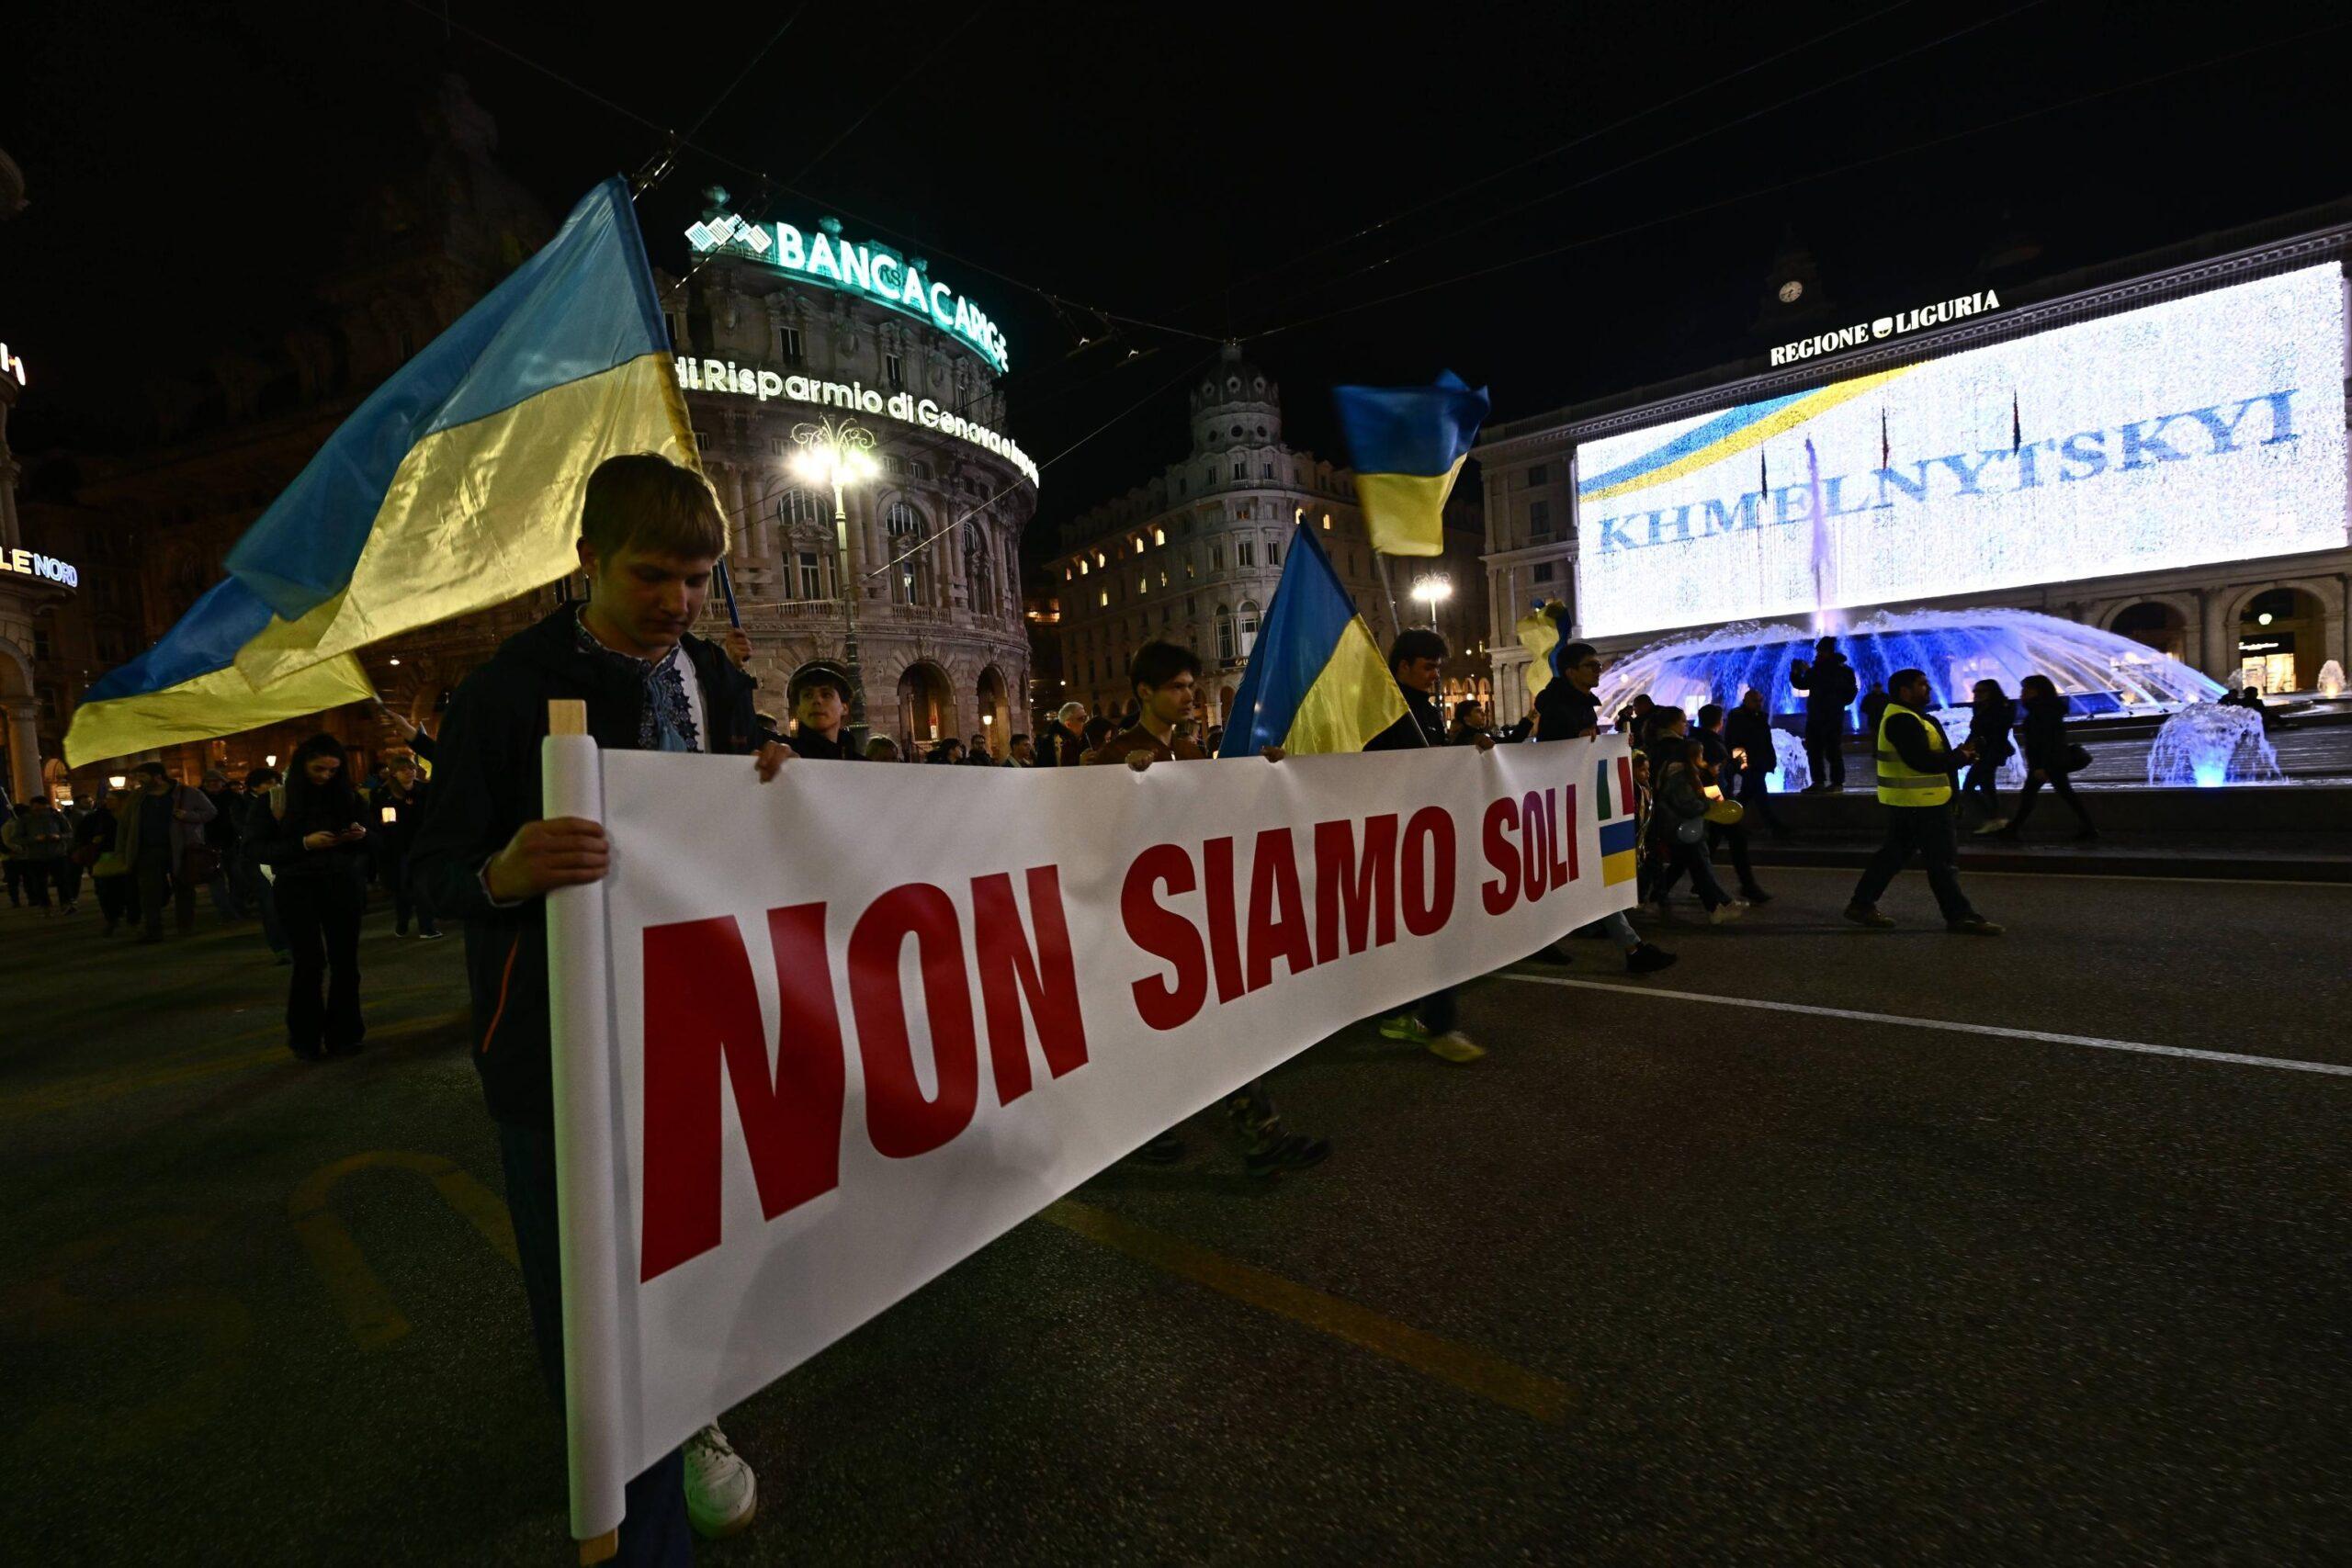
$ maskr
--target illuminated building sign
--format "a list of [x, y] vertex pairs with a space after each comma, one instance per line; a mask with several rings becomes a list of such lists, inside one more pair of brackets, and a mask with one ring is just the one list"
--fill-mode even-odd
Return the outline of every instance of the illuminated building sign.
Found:
[[2178, 570], [2343, 547], [2346, 542], [2346, 297], [2341, 267], [2329, 263], [1587, 441], [1576, 449], [1578, 613], [1581, 636], [1611, 637], [1846, 608], [1870, 608], [2103, 577]]
[[0, 570], [21, 575], [39, 578], [70, 587], [78, 587], [78, 572], [72, 564], [24, 548], [19, 547], [0, 552]]
[[2002, 308], [1996, 291], [1990, 289], [1815, 335], [1770, 349], [1770, 363], [1777, 367], [1959, 321]]
[[801, 375], [737, 366], [733, 361], [676, 357], [673, 364], [682, 389], [751, 397], [763, 402], [772, 398], [882, 416], [937, 431], [978, 446], [1009, 462], [1035, 486], [1039, 482], [1039, 468], [1012, 439], [942, 407], [935, 400], [902, 391], [888, 395], [857, 382], [839, 383]]
[[12, 376], [18, 385], [25, 385], [27, 380], [24, 364], [20, 356], [13, 355], [5, 341], [0, 343], [0, 375]]
[[762, 262], [790, 274], [801, 281], [858, 296], [925, 321], [975, 348], [1000, 373], [1008, 367], [1007, 341], [996, 324], [965, 296], [926, 276], [922, 264], [877, 243], [855, 243], [841, 238], [838, 220], [822, 219], [816, 232], [807, 232], [788, 223], [755, 224], [730, 213], [690, 225], [685, 233], [696, 253], [722, 251]]

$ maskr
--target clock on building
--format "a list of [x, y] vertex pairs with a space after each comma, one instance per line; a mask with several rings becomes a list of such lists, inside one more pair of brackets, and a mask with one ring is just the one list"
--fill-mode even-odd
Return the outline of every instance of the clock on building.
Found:
[[1781, 285], [1777, 292], [1777, 297], [1783, 304], [1792, 304], [1802, 298], [1804, 291], [1804, 286], [1800, 280], [1791, 279]]

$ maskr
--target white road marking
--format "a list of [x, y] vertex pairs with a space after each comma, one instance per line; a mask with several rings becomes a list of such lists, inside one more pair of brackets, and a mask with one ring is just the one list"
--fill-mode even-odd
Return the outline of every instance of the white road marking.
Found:
[[1904, 1016], [1812, 1005], [1706, 994], [1504, 970], [1500, 977], [1521, 982], [1859, 1021], [2080, 1046], [2195, 1060], [2352, 1077], [2352, 1066], [2187, 1048], [2090, 1036]]
[[[2238, 886], [2310, 888], [2352, 891], [2352, 882], [2315, 878], [2211, 877], [2029, 870], [1999, 870], [1970, 865], [1962, 859], [1962, 867], [1968, 876], [2020, 877], [2040, 880], [2103, 880], [2132, 883], [2154, 883], [2212, 886]], [[1859, 867], [1828, 865], [1767, 864], [1763, 868], [1777, 875], [1785, 873], [1813, 873], [1852, 876]]]

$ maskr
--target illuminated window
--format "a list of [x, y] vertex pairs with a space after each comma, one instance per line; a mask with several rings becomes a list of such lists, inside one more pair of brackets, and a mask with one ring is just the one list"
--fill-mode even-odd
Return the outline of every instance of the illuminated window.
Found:
[[1142, 574], [1137, 578], [1137, 593], [1140, 597], [1148, 591], [1149, 586], [1148, 574]]
[[1098, 567], [1107, 566], [1107, 556], [1102, 552], [1099, 550], [1094, 553], [1094, 564]]
[[1087, 575], [1090, 570], [1090, 562], [1081, 557], [1077, 563], [1077, 570], [1080, 575]]
[[1155, 527], [1152, 532], [1152, 542], [1154, 546], [1164, 546], [1166, 542], [1166, 535], [1163, 527]]
[[1065, 581], [1069, 582], [1073, 578], [1073, 572], [1070, 568], [1065, 567]]
[[1330, 531], [1332, 527], [1332, 518], [1327, 513], [1322, 516], [1322, 530]]
[[1100, 593], [1098, 602], [1100, 607], [1107, 607], [1109, 601], [1108, 592], [1104, 591]]
[[1143, 537], [1138, 536], [1133, 538], [1132, 542], [1135, 554], [1139, 556], [1145, 552], [1147, 546]]

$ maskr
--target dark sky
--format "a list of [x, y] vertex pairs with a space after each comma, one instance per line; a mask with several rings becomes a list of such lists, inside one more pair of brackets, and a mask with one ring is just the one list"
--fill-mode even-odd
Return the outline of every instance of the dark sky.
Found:
[[[1447, 366], [1493, 388], [1497, 419], [1515, 418], [1758, 352], [1755, 323], [1765, 277], [1785, 236], [1810, 246], [1841, 321], [1957, 292], [1990, 243], [2021, 230], [2044, 247], [2030, 273], [2056, 272], [2329, 200], [2352, 191], [2342, 106], [2352, 30], [2309, 3], [1758, 6], [1127, 6], [1009, 1], [983, 7], [809, 6], [696, 137], [715, 152], [796, 185], [774, 216], [856, 213], [851, 231], [899, 239], [999, 317], [1013, 345], [1013, 434], [1044, 462], [1238, 333], [1283, 384], [1293, 439], [1337, 458], [1326, 389], [1338, 380], [1422, 380]], [[18, 449], [98, 431], [137, 397], [144, 365], [201, 359], [241, 332], [269, 329], [339, 255], [345, 219], [370, 180], [415, 155], [414, 107], [440, 71], [458, 69], [501, 126], [503, 164], [559, 213], [600, 176], [643, 163], [656, 133], [401, 2], [119, 0], [15, 19], [0, 142], [26, 169], [34, 206], [0, 231], [0, 334], [32, 366], [40, 391], [18, 417]], [[623, 13], [450, 0], [453, 18], [664, 126], [692, 123], [793, 7], [681, 5]], [[1049, 525], [1142, 479], [1183, 450], [1182, 390], [1171, 388], [1046, 471], [1039, 517]], [[691, 151], [641, 209], [654, 260], [679, 269], [702, 186], [724, 182], [747, 204], [752, 181]], [[979, 267], [1150, 322], [1086, 354], [1052, 305]]]

